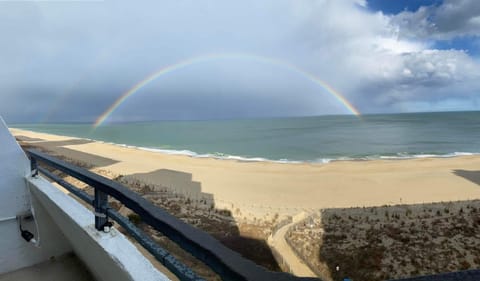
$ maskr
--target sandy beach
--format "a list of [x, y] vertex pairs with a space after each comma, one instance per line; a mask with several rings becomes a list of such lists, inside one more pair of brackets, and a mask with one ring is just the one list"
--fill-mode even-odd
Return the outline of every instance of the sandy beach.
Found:
[[[382, 280], [388, 277], [398, 277], [441, 272], [441, 268], [432, 270], [432, 265], [442, 264], [430, 248], [449, 254], [449, 270], [468, 269], [480, 262], [473, 255], [469, 256], [471, 236], [460, 233], [457, 240], [448, 240], [450, 244], [441, 241], [452, 233], [449, 221], [458, 220], [467, 226], [475, 221], [480, 195], [480, 156], [462, 156], [447, 158], [424, 158], [401, 160], [341, 161], [324, 164], [285, 164], [269, 162], [244, 162], [164, 154], [130, 147], [76, 138], [11, 129], [12, 133], [25, 145], [36, 147], [92, 169], [111, 178], [121, 178], [129, 187], [145, 184], [150, 188], [145, 198], [158, 202], [160, 193], [154, 191], [166, 191], [175, 197], [163, 202], [168, 204], [169, 200], [175, 205], [177, 193], [189, 199], [177, 207], [185, 220], [194, 222], [199, 209], [195, 207], [185, 212], [181, 210], [192, 202], [198, 202], [197, 206], [210, 206], [209, 202], [214, 203], [215, 209], [229, 209], [228, 216], [222, 216], [222, 227], [231, 226], [231, 215], [239, 232], [235, 235], [253, 238], [257, 241], [268, 241], [268, 244], [255, 244], [271, 250], [282, 269], [301, 276], [319, 276], [325, 280], [332, 280], [336, 273], [331, 270], [339, 263], [347, 270], [342, 273], [365, 280]], [[360, 255], [356, 250], [373, 257], [392, 252], [392, 257], [381, 260], [369, 260], [369, 264], [356, 268], [349, 267], [351, 256]], [[394, 263], [407, 254], [395, 255], [406, 247], [406, 238], [410, 241], [433, 241], [426, 249], [423, 243], [408, 245], [409, 260], [400, 264]], [[424, 254], [429, 252], [430, 265], [411, 264]], [[377, 231], [374, 237], [383, 237], [371, 242], [366, 228]], [[210, 225], [215, 219], [204, 224], [209, 230], [218, 231], [218, 226]], [[217, 214], [204, 210], [204, 218], [211, 218]], [[460, 250], [459, 255], [454, 257], [453, 247]], [[427, 203], [461, 201], [453, 203], [428, 204]], [[233, 245], [242, 244], [238, 240]], [[397, 232], [404, 236], [393, 235]], [[341, 237], [343, 242], [336, 241]]]
[[476, 199], [480, 197], [478, 169], [480, 165], [480, 156], [463, 156], [448, 158], [430, 158], [398, 160], [342, 161], [325, 164], [285, 164], [265, 162], [243, 162], [192, 157], [180, 155], [170, 155], [110, 144], [41, 133], [12, 129], [13, 134], [47, 150], [54, 151], [69, 158], [88, 163], [114, 173], [141, 179], [150, 182], [164, 182], [170, 188], [193, 193], [201, 192], [213, 195], [216, 206], [232, 209], [240, 209], [244, 215], [262, 216], [268, 213], [294, 214], [304, 210], [334, 208], [391, 205]]

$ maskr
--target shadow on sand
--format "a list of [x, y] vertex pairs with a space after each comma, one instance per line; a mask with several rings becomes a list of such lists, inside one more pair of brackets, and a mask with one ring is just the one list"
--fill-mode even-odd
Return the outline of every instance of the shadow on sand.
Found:
[[210, 205], [214, 204], [213, 194], [202, 192], [201, 183], [196, 181], [193, 181], [191, 173], [167, 169], [160, 169], [146, 173], [136, 173], [125, 176], [125, 180], [128, 182], [140, 182], [148, 184], [151, 188], [153, 192], [164, 192], [171, 191], [183, 195], [191, 200], [199, 201], [204, 200], [206, 204]]
[[14, 137], [18, 140], [16, 141], [45, 141], [44, 139], [36, 138], [29, 137], [21, 135], [17, 135]]
[[281, 271], [265, 239], [255, 237], [260, 233], [247, 233], [242, 232], [229, 210], [217, 209], [214, 202], [214, 195], [209, 193], [202, 192], [201, 182], [192, 180], [192, 174], [180, 171], [165, 169], [160, 169], [146, 173], [139, 173], [123, 176], [119, 181], [135, 189], [139, 189], [146, 198], [163, 208], [176, 217], [201, 229], [212, 235], [226, 246], [258, 264], [270, 270]]
[[462, 177], [478, 185], [480, 185], [480, 171], [459, 170], [454, 170], [453, 173], [458, 176]]
[[40, 149], [51, 154], [60, 158], [65, 159], [66, 154], [71, 159], [85, 163], [90, 163], [88, 166], [89, 168], [94, 167], [103, 167], [107, 166], [112, 165], [119, 162], [119, 161], [112, 159], [72, 149], [66, 147], [64, 146], [81, 145], [90, 143], [94, 142], [89, 140], [81, 139], [73, 139], [61, 141], [38, 141], [32, 142], [32, 139], [20, 136], [17, 136], [16, 138], [24, 149], [34, 148], [35, 149]]

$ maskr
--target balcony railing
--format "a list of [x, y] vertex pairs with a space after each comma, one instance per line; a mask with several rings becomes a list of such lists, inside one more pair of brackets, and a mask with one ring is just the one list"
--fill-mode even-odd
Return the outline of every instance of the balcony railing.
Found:
[[[226, 247], [210, 235], [182, 221], [156, 206], [138, 194], [118, 183], [104, 177], [63, 161], [44, 153], [34, 150], [27, 151], [31, 161], [32, 177], [40, 173], [61, 185], [73, 194], [90, 205], [94, 207], [95, 228], [100, 231], [111, 226], [109, 219], [115, 221], [122, 227], [161, 263], [181, 280], [203, 280], [198, 275], [153, 241], [148, 235], [138, 228], [128, 219], [109, 207], [108, 200], [109, 196], [115, 198], [128, 208], [139, 215], [144, 222], [160, 232], [199, 260], [206, 264], [224, 280], [252, 280], [273, 281], [320, 280], [314, 278], [294, 276], [288, 273], [269, 271]], [[44, 166], [48, 166], [71, 176], [85, 183], [94, 188], [94, 197], [90, 195], [59, 177], [45, 168]], [[42, 162], [42, 166], [38, 166], [38, 162]]]

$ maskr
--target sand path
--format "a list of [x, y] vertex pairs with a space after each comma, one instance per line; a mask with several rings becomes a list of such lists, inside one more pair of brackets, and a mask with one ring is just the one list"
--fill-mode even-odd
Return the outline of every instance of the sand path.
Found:
[[[297, 276], [306, 277], [317, 277], [315, 273], [295, 254], [293, 250], [287, 242], [285, 238], [288, 231], [292, 226], [298, 222], [298, 220], [295, 220], [291, 223], [286, 225], [280, 228], [272, 235], [268, 238], [268, 242], [269, 246], [273, 248], [282, 256], [284, 264], [286, 264], [290, 270], [290, 274], [291, 273]], [[296, 216], [298, 218], [305, 218], [306, 214], [302, 211], [301, 216], [302, 217]]]

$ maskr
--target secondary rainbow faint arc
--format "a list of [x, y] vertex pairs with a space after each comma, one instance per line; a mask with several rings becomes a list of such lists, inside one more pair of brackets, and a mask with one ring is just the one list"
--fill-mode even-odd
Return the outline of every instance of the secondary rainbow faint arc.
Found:
[[222, 59], [247, 59], [279, 66], [286, 68], [307, 78], [316, 84], [319, 85], [334, 97], [351, 113], [357, 116], [360, 116], [360, 112], [339, 92], [322, 80], [310, 73], [288, 62], [278, 59], [256, 55], [248, 54], [228, 53], [226, 54], [211, 54], [198, 56], [186, 59], [159, 69], [136, 84], [126, 92], [119, 97], [114, 103], [97, 118], [93, 125], [94, 129], [103, 124], [106, 119], [114, 112], [117, 107], [121, 104], [129, 97], [137, 92], [148, 84], [161, 76], [186, 67], [196, 64], [204, 62]]

